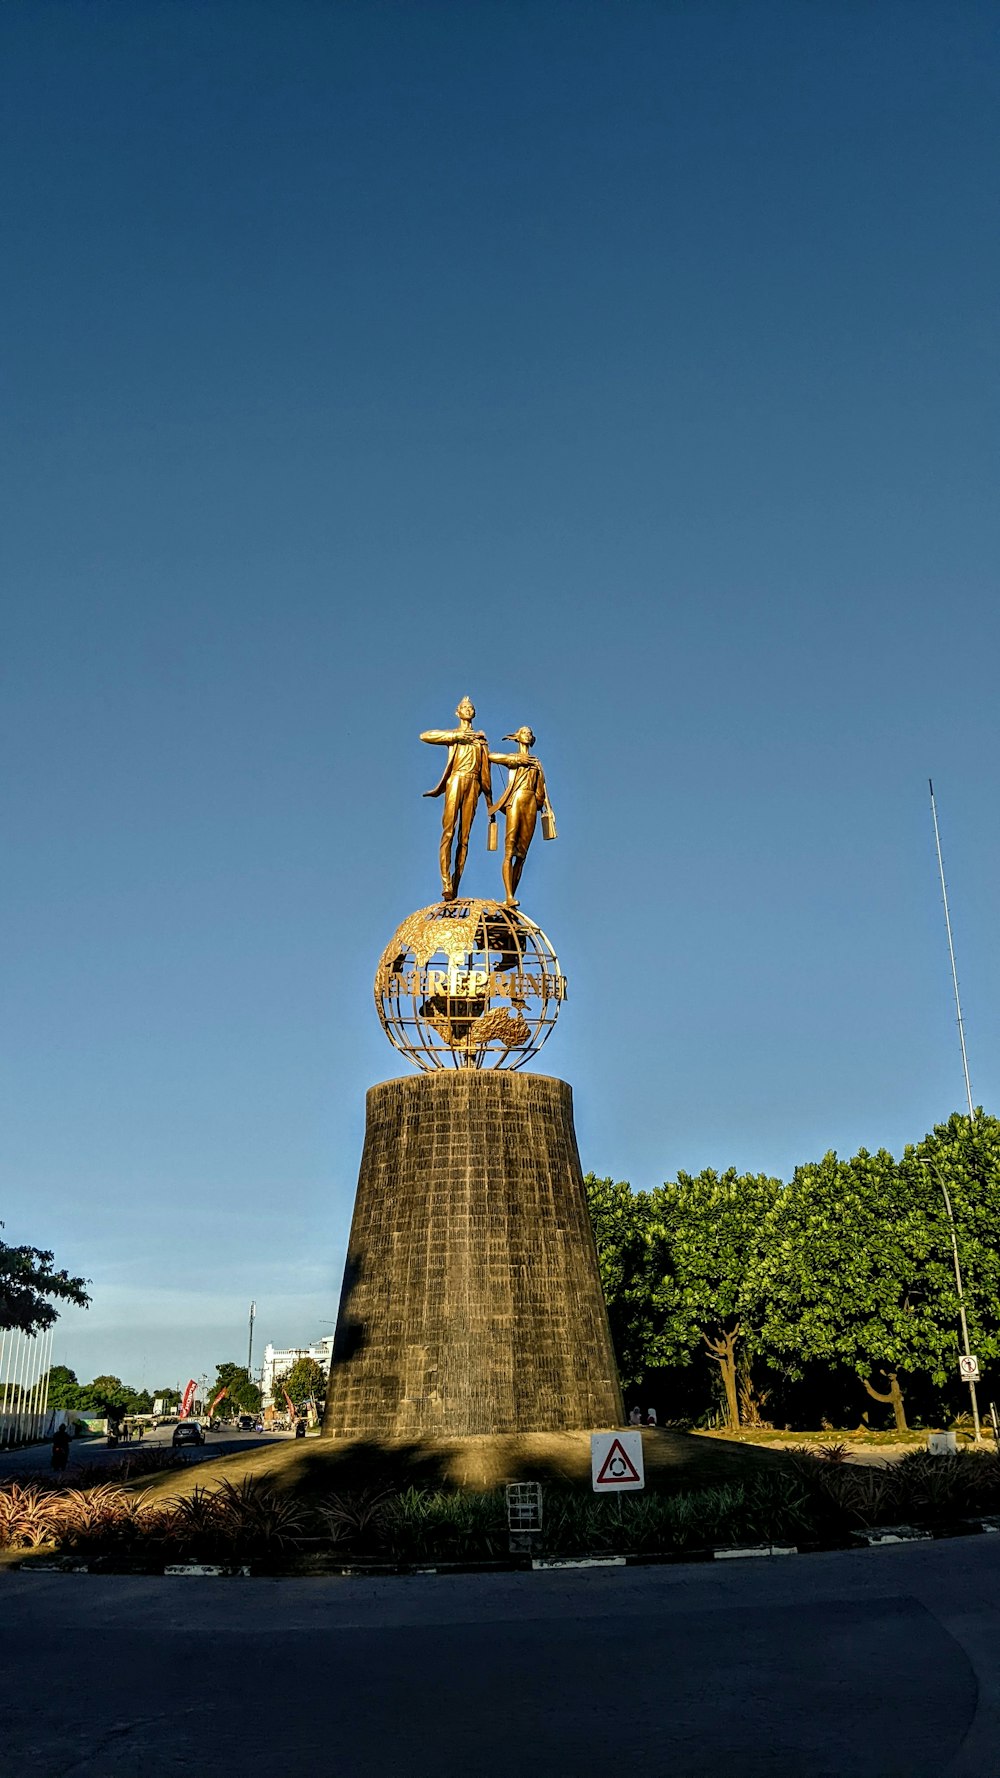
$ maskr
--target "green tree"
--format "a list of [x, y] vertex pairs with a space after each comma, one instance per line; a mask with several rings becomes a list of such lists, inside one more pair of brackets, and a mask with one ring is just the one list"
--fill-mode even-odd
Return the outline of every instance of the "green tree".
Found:
[[742, 1355], [756, 1347], [758, 1335], [754, 1281], [761, 1254], [767, 1247], [770, 1223], [782, 1189], [781, 1181], [762, 1175], [739, 1175], [732, 1168], [720, 1176], [708, 1169], [695, 1177], [682, 1173], [651, 1194], [651, 1258], [654, 1308], [658, 1319], [657, 1345], [659, 1362], [671, 1365], [687, 1364], [700, 1345], [718, 1366], [726, 1402], [728, 1425], [734, 1430], [741, 1424], [736, 1372]]
[[932, 1169], [919, 1163], [930, 1157], [946, 1172], [963, 1228], [969, 1270], [969, 1304], [984, 1356], [998, 1351], [996, 1297], [1000, 1272], [995, 1246], [1000, 1197], [1000, 1147], [995, 1133], [976, 1150], [964, 1119], [955, 1118], [897, 1163], [888, 1151], [860, 1152], [846, 1162], [830, 1152], [819, 1162], [798, 1168], [782, 1198], [772, 1240], [756, 1274], [761, 1348], [795, 1377], [810, 1360], [853, 1368], [869, 1397], [892, 1407], [897, 1430], [906, 1430], [906, 1381], [922, 1373], [940, 1386], [956, 1374], [958, 1349], [958, 1306], [944, 1203]]
[[50, 1368], [48, 1376], [48, 1404], [50, 1408], [69, 1410], [79, 1408], [81, 1391], [75, 1372], [65, 1366], [57, 1365]]
[[222, 1388], [228, 1389], [226, 1401], [236, 1413], [257, 1413], [261, 1406], [261, 1392], [259, 1386], [252, 1380], [246, 1367], [241, 1367], [230, 1361], [217, 1364], [217, 1373], [207, 1399], [211, 1402]]
[[322, 1401], [326, 1390], [327, 1376], [322, 1366], [312, 1358], [304, 1357], [297, 1360], [286, 1374], [275, 1381], [272, 1398], [276, 1406], [285, 1407], [285, 1392], [297, 1409], [310, 1399]]
[[49, 1327], [58, 1319], [59, 1310], [49, 1298], [87, 1308], [91, 1299], [85, 1287], [88, 1280], [70, 1276], [65, 1269], [55, 1269], [53, 1252], [28, 1246], [10, 1246], [0, 1241], [0, 1328], [17, 1329], [30, 1335]]
[[629, 1184], [589, 1173], [585, 1179], [591, 1221], [596, 1242], [600, 1274], [620, 1377], [626, 1387], [637, 1382], [657, 1359], [657, 1317], [653, 1296], [650, 1249], [652, 1212], [649, 1193], [633, 1192]]
[[[959, 1113], [937, 1126], [917, 1145], [907, 1148], [899, 1165], [905, 1189], [918, 1190], [922, 1184], [930, 1199], [929, 1215], [934, 1227], [934, 1272], [942, 1316], [958, 1338], [959, 1308], [954, 1276], [951, 1233], [942, 1188], [946, 1189], [951, 1202], [971, 1346], [984, 1364], [1000, 1356], [1000, 1122], [979, 1109], [973, 1120]], [[955, 1355], [950, 1360], [951, 1375], [955, 1374]]]
[[129, 1413], [147, 1413], [151, 1411], [153, 1398], [147, 1390], [138, 1390], [116, 1376], [105, 1374], [96, 1378], [90, 1383], [80, 1387], [78, 1404], [81, 1409], [103, 1414], [113, 1419]]
[[102, 1374], [80, 1389], [80, 1403], [81, 1407], [106, 1415], [112, 1410], [126, 1411], [134, 1391], [117, 1376]]
[[174, 1387], [165, 1387], [163, 1388], [156, 1388], [151, 1392], [153, 1400], [161, 1399], [167, 1411], [177, 1407], [181, 1399], [181, 1393]]

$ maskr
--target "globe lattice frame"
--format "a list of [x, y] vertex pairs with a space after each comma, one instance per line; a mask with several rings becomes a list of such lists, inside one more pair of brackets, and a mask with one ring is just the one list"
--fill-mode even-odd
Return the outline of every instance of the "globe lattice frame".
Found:
[[423, 1071], [451, 1068], [522, 1068], [541, 1048], [553, 1029], [567, 986], [552, 945], [540, 928], [518, 909], [501, 902], [475, 899], [434, 903], [404, 919], [381, 958], [374, 985], [376, 1007], [383, 1027], [392, 1045]]

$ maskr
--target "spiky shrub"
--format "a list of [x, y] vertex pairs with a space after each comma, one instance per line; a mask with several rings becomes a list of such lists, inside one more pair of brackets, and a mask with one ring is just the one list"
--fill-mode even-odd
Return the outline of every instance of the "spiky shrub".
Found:
[[889, 1522], [898, 1516], [898, 1489], [892, 1466], [885, 1464], [829, 1466], [817, 1464], [819, 1493], [834, 1524], [842, 1528], [866, 1527]]
[[309, 1522], [307, 1507], [293, 1495], [279, 1491], [254, 1477], [248, 1475], [238, 1484], [223, 1480], [213, 1492], [225, 1541], [233, 1556], [253, 1556], [264, 1559], [285, 1555], [298, 1547], [308, 1530]]
[[633, 1493], [602, 1500], [567, 1491], [546, 1496], [545, 1544], [553, 1554], [626, 1553], [633, 1551], [679, 1552], [716, 1545], [790, 1541], [815, 1534], [815, 1511], [809, 1489], [794, 1472], [779, 1472], [681, 1494]]
[[75, 1489], [63, 1490], [53, 1497], [53, 1513], [59, 1547], [67, 1553], [87, 1557], [110, 1554], [130, 1555], [162, 1542], [168, 1528], [168, 1518], [162, 1505], [152, 1500], [148, 1493], [132, 1494], [113, 1484], [103, 1484], [87, 1490]]
[[386, 1550], [394, 1560], [488, 1560], [507, 1550], [507, 1520], [505, 1494], [501, 1489], [472, 1494], [446, 1490], [424, 1490], [413, 1487], [386, 1501], [382, 1523]]
[[307, 1509], [299, 1500], [254, 1477], [246, 1477], [239, 1483], [224, 1481], [213, 1488], [195, 1487], [190, 1494], [165, 1501], [165, 1539], [174, 1557], [206, 1561], [267, 1560], [295, 1551], [308, 1527]]
[[229, 1554], [232, 1546], [231, 1530], [218, 1490], [196, 1485], [189, 1494], [170, 1498], [163, 1503], [163, 1532], [171, 1557], [188, 1557], [194, 1560], [210, 1561]]
[[54, 1497], [51, 1490], [36, 1482], [23, 1483], [11, 1482], [0, 1490], [0, 1548], [35, 1548], [42, 1544], [54, 1542], [59, 1532], [53, 1506]]
[[970, 1513], [997, 1510], [1000, 1506], [1000, 1460], [995, 1453], [964, 1450], [954, 1455], [931, 1455], [926, 1452], [917, 1451], [901, 1459], [895, 1467], [897, 1496], [901, 1512], [917, 1519], [938, 1519], [960, 1517]]
[[392, 1505], [396, 1498], [386, 1489], [367, 1488], [349, 1492], [333, 1493], [316, 1502], [315, 1513], [321, 1533], [335, 1550], [351, 1556], [371, 1556], [384, 1553]]

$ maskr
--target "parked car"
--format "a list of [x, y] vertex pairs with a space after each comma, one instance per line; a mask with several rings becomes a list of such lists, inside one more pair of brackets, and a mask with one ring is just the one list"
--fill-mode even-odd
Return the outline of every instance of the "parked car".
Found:
[[197, 1421], [191, 1420], [186, 1420], [176, 1424], [172, 1437], [172, 1445], [176, 1446], [188, 1444], [203, 1445], [205, 1441], [203, 1429]]

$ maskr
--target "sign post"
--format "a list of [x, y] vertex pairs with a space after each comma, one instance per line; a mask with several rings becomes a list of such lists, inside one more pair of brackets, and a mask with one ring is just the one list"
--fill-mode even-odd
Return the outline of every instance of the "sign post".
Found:
[[591, 1437], [592, 1486], [595, 1493], [601, 1494], [640, 1490], [644, 1488], [644, 1470], [642, 1439], [640, 1431], [596, 1432]]

